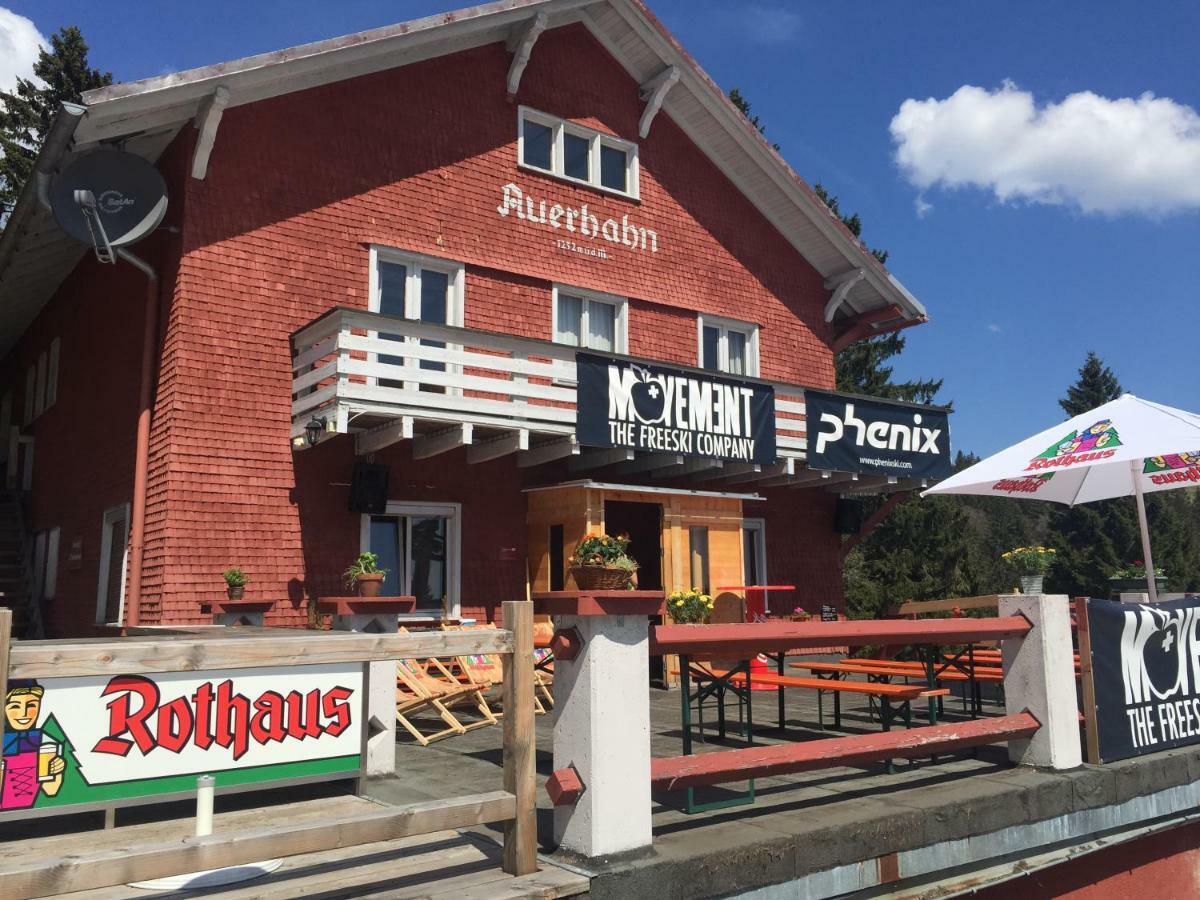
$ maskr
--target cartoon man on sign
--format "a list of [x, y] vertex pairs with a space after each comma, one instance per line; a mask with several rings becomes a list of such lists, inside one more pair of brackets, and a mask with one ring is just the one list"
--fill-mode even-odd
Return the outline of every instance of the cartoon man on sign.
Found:
[[41, 710], [44, 688], [34, 680], [14, 680], [9, 683], [4, 702], [4, 716], [2, 770], [0, 774], [0, 810], [26, 809], [32, 807], [40, 792], [51, 798], [61, 790], [66, 765], [57, 742], [47, 737], [36, 727]]

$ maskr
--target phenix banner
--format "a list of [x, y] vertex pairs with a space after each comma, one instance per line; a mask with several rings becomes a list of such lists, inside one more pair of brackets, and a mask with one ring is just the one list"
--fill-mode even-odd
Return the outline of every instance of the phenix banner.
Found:
[[93, 676], [10, 681], [6, 692], [0, 818], [18, 817], [26, 810], [102, 803], [194, 791], [196, 775], [213, 774], [219, 788], [242, 784], [356, 775], [360, 768], [362, 716], [362, 664], [326, 665], [99, 677]]
[[1110, 761], [1200, 742], [1200, 597], [1152, 604], [1132, 604], [1099, 599], [1087, 600], [1087, 609], [1100, 755], [1102, 761]]
[[807, 465], [814, 469], [915, 478], [944, 478], [952, 472], [948, 415], [944, 410], [805, 389], [807, 430], [809, 442]]
[[749, 463], [772, 464], [776, 461], [773, 387], [703, 372], [681, 370], [580, 353], [576, 355], [577, 373], [577, 432], [579, 442], [588, 446], [622, 448]]

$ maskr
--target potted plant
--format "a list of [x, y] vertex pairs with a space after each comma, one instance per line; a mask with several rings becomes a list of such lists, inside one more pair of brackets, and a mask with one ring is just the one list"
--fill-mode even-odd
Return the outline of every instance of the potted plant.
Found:
[[[1109, 578], [1110, 590], [1115, 593], [1128, 592], [1146, 592], [1148, 584], [1146, 567], [1143, 560], [1135, 560], [1132, 564], [1113, 571]], [[1167, 580], [1163, 568], [1155, 567], [1154, 578], [1157, 591], [1165, 590]]]
[[1019, 577], [1021, 590], [1025, 594], [1043, 594], [1043, 579], [1057, 553], [1054, 548], [1039, 547], [1019, 547], [1003, 553], [1002, 557]]
[[239, 600], [243, 598], [245, 586], [250, 580], [240, 568], [236, 567], [231, 567], [223, 572], [223, 578], [226, 584], [227, 596], [229, 600]]
[[627, 555], [629, 540], [627, 536], [596, 535], [588, 533], [578, 545], [570, 561], [570, 571], [579, 590], [626, 590], [631, 588], [636, 577], [637, 563]]
[[672, 621], [677, 624], [703, 624], [707, 622], [713, 607], [712, 597], [703, 593], [697, 587], [689, 590], [675, 590], [667, 598], [667, 611]]
[[811, 621], [812, 615], [802, 607], [798, 606], [794, 608], [790, 617], [792, 621], [801, 622]]
[[377, 554], [370, 552], [362, 552], [344, 574], [344, 579], [347, 587], [352, 589], [357, 588], [360, 596], [365, 597], [377, 597], [381, 594], [382, 583], [388, 571], [379, 567]]

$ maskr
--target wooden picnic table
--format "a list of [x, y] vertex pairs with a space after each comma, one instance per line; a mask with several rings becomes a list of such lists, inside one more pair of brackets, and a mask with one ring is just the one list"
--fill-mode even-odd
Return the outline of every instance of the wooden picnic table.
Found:
[[[927, 667], [921, 663], [874, 661], [867, 663], [857, 660], [832, 663], [818, 662], [790, 662], [789, 667], [811, 671], [842, 674], [858, 674], [880, 677], [928, 678]], [[956, 669], [949, 668], [934, 674], [935, 680], [966, 682], [972, 680], [970, 675]], [[976, 681], [1003, 682], [1002, 669], [989, 669], [977, 674]]]

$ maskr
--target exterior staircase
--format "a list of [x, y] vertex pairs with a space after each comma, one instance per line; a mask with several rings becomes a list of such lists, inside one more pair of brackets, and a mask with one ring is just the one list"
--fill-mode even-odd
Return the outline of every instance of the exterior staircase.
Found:
[[25, 639], [35, 639], [45, 636], [39, 600], [34, 598], [32, 573], [33, 541], [27, 528], [22, 494], [17, 491], [0, 491], [0, 605], [13, 611], [13, 636]]

